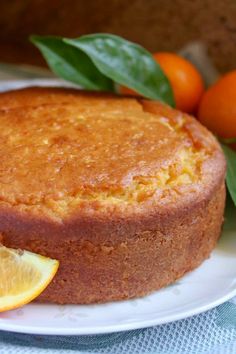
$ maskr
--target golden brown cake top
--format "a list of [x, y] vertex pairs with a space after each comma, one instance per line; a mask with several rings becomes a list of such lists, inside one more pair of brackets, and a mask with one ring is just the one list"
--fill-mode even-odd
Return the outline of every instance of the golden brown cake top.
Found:
[[[170, 195], [175, 198], [185, 191], [196, 193], [208, 172], [204, 167], [204, 162], [219, 159], [218, 175], [224, 175], [224, 162], [218, 145], [210, 133], [191, 118], [160, 103], [134, 98], [121, 97], [105, 94], [83, 92], [70, 89], [48, 88], [28, 88], [0, 94], [0, 201], [24, 209], [33, 208], [39, 212], [46, 212], [58, 216], [64, 216], [79, 209], [93, 209], [124, 206], [142, 205], [146, 203], [158, 204]], [[212, 168], [217, 170], [215, 162]]]

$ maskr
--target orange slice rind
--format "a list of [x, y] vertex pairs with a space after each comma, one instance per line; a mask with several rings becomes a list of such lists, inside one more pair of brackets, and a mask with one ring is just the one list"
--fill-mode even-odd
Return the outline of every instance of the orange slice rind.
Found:
[[15, 309], [28, 303], [35, 299], [50, 283], [58, 270], [59, 264], [57, 260], [52, 259], [33, 253], [26, 251], [16, 250], [2, 246], [0, 246], [0, 312]]

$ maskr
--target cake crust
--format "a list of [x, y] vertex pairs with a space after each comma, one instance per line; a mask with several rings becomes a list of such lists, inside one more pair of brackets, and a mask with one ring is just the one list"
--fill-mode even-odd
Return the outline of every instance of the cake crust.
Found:
[[60, 260], [60, 268], [56, 277], [38, 300], [60, 303], [95, 303], [141, 296], [170, 283], [198, 265], [209, 256], [220, 234], [223, 217], [225, 194], [225, 160], [219, 145], [213, 136], [193, 118], [174, 110], [163, 104], [138, 98], [122, 98], [108, 94], [83, 92], [69, 89], [49, 88], [29, 88], [0, 94], [0, 152], [2, 160], [0, 166], [0, 237], [3, 244], [9, 247], [25, 249]]

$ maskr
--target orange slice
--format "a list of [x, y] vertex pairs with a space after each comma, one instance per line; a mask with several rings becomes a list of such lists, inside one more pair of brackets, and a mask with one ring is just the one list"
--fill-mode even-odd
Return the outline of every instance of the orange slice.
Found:
[[49, 284], [57, 272], [59, 265], [59, 261], [26, 251], [16, 250], [2, 246], [0, 246], [0, 312], [14, 309], [26, 304], [36, 298]]

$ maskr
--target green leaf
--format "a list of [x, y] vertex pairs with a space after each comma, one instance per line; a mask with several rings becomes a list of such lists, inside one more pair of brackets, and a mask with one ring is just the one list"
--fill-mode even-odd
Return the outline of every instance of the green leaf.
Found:
[[60, 77], [64, 79], [80, 85], [85, 89], [94, 90], [114, 91], [114, 85], [111, 79], [108, 78], [101, 73], [86, 54], [82, 51], [65, 43], [60, 37], [46, 36], [31, 36], [30, 39], [33, 44], [39, 49], [53, 72]]
[[226, 205], [224, 219], [225, 217], [224, 226], [224, 231], [236, 231], [236, 217], [235, 219], [236, 211], [236, 207], [233, 202], [232, 199], [228, 193], [227, 194], [226, 201]]
[[167, 78], [150, 53], [142, 47], [117, 36], [108, 34], [93, 34], [83, 36], [76, 39], [64, 39], [64, 42], [72, 46], [81, 50], [88, 55], [94, 64], [103, 74], [112, 79], [117, 83], [124, 85], [132, 89], [146, 97], [151, 99], [163, 101], [173, 106], [174, 106], [174, 101], [172, 89]]
[[224, 144], [231, 144], [236, 143], [236, 138], [219, 138], [220, 142], [222, 142]]
[[228, 190], [235, 205], [236, 205], [236, 154], [234, 150], [223, 144], [221, 144], [227, 161], [227, 167], [226, 182]]

